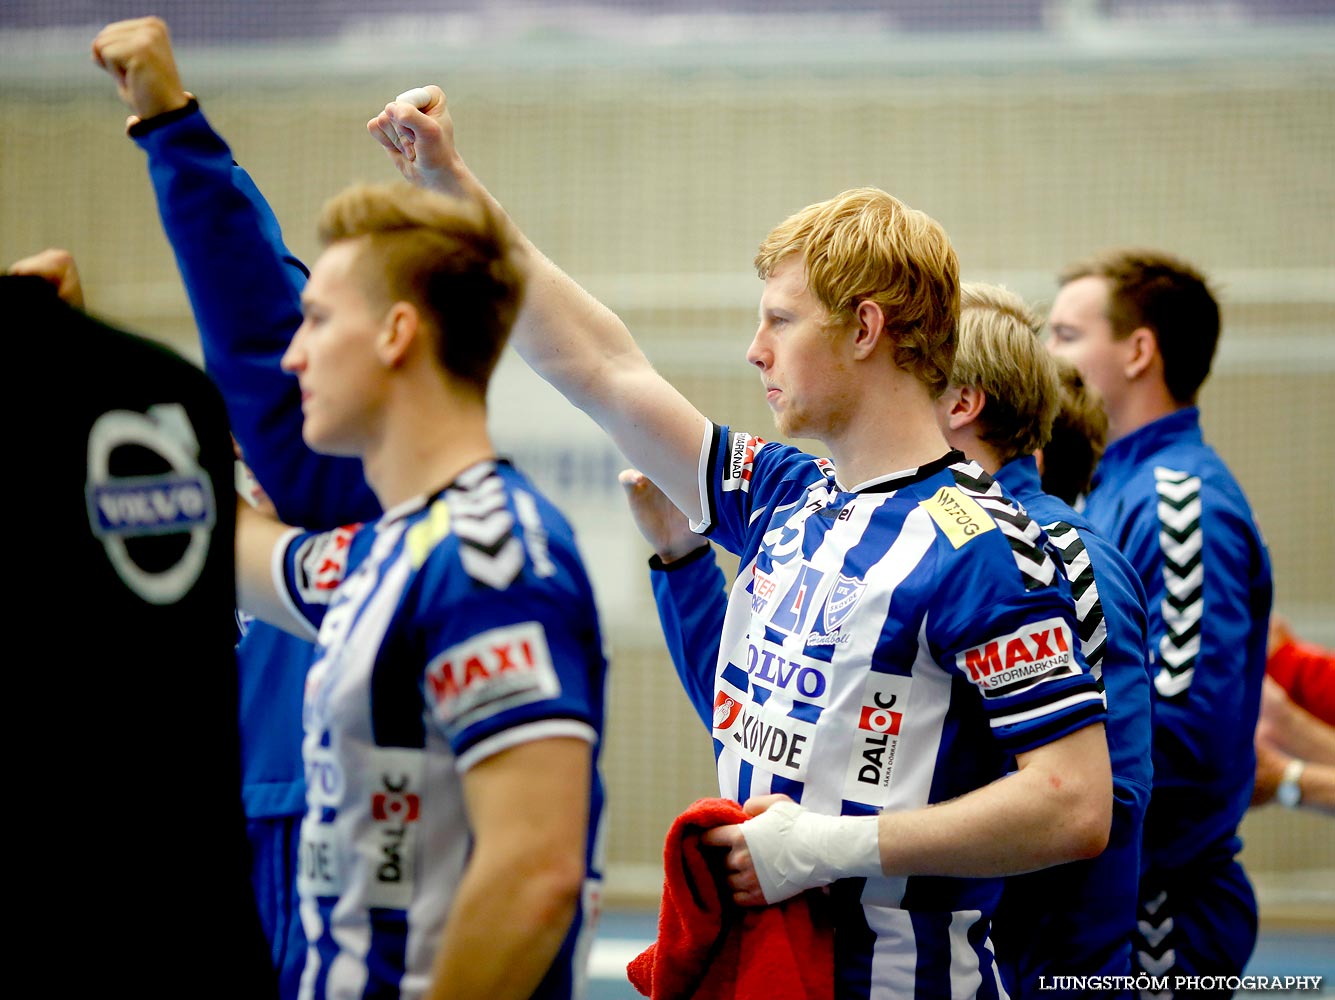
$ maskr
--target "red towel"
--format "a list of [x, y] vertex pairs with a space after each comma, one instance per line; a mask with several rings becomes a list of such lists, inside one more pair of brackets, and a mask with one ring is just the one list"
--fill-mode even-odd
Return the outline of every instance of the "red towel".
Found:
[[702, 831], [716, 826], [743, 822], [748, 818], [736, 801], [715, 798], [698, 800], [674, 821], [665, 843], [665, 877], [656, 942], [628, 965], [629, 980], [641, 994], [656, 1000], [833, 1000], [834, 940], [823, 893], [813, 890], [773, 906], [741, 908], [734, 904], [722, 870], [722, 851], [700, 845]]

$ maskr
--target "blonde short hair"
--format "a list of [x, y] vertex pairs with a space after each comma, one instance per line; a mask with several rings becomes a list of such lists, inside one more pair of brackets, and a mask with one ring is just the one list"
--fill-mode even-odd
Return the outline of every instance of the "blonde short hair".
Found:
[[858, 188], [803, 209], [774, 228], [760, 246], [754, 262], [760, 277], [767, 278], [783, 261], [795, 254], [802, 258], [810, 291], [829, 313], [832, 326], [852, 323], [859, 303], [869, 300], [881, 305], [892, 340], [894, 364], [916, 376], [936, 397], [949, 385], [959, 307], [959, 268], [957, 256], [942, 226], [924, 213], [913, 209], [878, 188]]
[[520, 306], [526, 279], [503, 221], [481, 201], [452, 197], [401, 183], [377, 185], [358, 184], [346, 189], [325, 203], [319, 221], [319, 237], [325, 246], [349, 240], [365, 241], [358, 262], [374, 265], [363, 267], [366, 294], [383, 297], [386, 305], [407, 300], [420, 309], [438, 331], [436, 350], [439, 362], [447, 373], [485, 392]]
[[950, 383], [957, 386], [978, 386], [987, 396], [979, 421], [979, 436], [996, 450], [1003, 464], [1017, 457], [1030, 455], [1048, 443], [1060, 402], [1060, 383], [1055, 361], [1040, 341], [1041, 320], [1023, 299], [1003, 287], [969, 282], [962, 287], [958, 345]]

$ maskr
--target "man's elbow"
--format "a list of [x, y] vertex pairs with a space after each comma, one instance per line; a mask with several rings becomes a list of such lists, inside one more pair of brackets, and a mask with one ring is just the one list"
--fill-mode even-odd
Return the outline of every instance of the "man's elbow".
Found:
[[525, 885], [535, 920], [540, 926], [565, 926], [572, 919], [582, 895], [586, 873], [582, 851], [578, 856], [561, 853], [549, 855], [527, 873]]
[[1073, 803], [1067, 814], [1069, 821], [1066, 825], [1065, 846], [1071, 860], [1083, 860], [1097, 857], [1107, 847], [1111, 832], [1113, 798], [1110, 776], [1104, 776], [1108, 779], [1092, 781], [1082, 789], [1077, 802]]

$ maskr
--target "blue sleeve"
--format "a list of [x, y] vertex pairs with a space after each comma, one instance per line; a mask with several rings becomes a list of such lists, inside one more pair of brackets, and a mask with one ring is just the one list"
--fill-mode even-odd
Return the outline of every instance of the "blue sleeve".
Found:
[[829, 460], [816, 458], [790, 446], [780, 444], [723, 426], [714, 425], [706, 447], [708, 452], [702, 465], [701, 496], [707, 501], [703, 532], [730, 552], [756, 551], [774, 513], [804, 502], [808, 487], [833, 479], [833, 468]]
[[950, 672], [975, 687], [994, 738], [1007, 754], [1017, 755], [1055, 741], [1088, 725], [1106, 722], [1106, 704], [1102, 690], [1085, 663], [1069, 584], [1046, 550], [1045, 542], [1031, 550], [1045, 560], [1042, 574], [1052, 581], [1042, 585], [1021, 575], [1007, 538], [1001, 531], [987, 531], [967, 541], [946, 575], [925, 628], [933, 658]]
[[1224, 505], [1215, 505], [1208, 491], [1201, 496], [1199, 534], [1189, 525], [1179, 538], [1166, 522], [1160, 536], [1159, 573], [1150, 601], [1150, 643], [1154, 656], [1155, 720], [1154, 749], [1156, 784], [1197, 784], [1208, 774], [1223, 787], [1248, 785], [1255, 768], [1252, 734], [1257, 720], [1264, 663], [1264, 644], [1269, 612], [1269, 571], [1251, 520]]
[[296, 379], [280, 370], [279, 360], [302, 319], [300, 296], [308, 271], [285, 246], [276, 218], [247, 174], [233, 162], [231, 151], [198, 110], [135, 130], [135, 140], [148, 156], [149, 170], [164, 230], [175, 254], [199, 330], [206, 368], [223, 393], [234, 433], [251, 468], [285, 521], [319, 529], [377, 516], [380, 509], [357, 460], [317, 455], [308, 448], [301, 437], [302, 412]]
[[1094, 559], [1095, 598], [1102, 612], [1104, 632], [1102, 654], [1099, 661], [1101, 678], [1106, 693], [1109, 714], [1107, 727], [1110, 756], [1116, 781], [1133, 781], [1147, 793], [1152, 784], [1151, 731], [1153, 715], [1147, 644], [1148, 626], [1144, 590], [1134, 570], [1115, 548], [1091, 532], [1085, 532], [1085, 540]]
[[429, 714], [465, 771], [479, 760], [524, 741], [568, 736], [596, 743], [601, 738], [604, 668], [600, 650], [591, 643], [594, 614], [590, 594], [586, 603], [528, 575], [500, 591], [478, 590], [462, 601], [445, 599], [428, 581], [419, 600], [418, 638], [425, 663], [423, 692]]
[[[291, 531], [279, 546], [284, 596], [295, 615], [309, 625], [309, 640], [314, 641], [336, 590], [346, 576], [361, 525], [350, 525], [323, 532]], [[374, 532], [369, 532], [362, 541], [369, 547]]]
[[713, 720], [714, 675], [727, 603], [726, 582], [709, 545], [705, 543], [700, 549], [666, 566], [656, 557], [650, 560], [652, 588], [663, 633], [671, 659], [687, 695], [702, 723], [712, 732]]

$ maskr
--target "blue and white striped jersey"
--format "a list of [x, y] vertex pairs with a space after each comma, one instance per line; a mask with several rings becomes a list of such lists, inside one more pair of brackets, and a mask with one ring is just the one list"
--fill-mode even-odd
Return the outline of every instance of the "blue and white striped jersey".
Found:
[[[712, 427], [701, 457], [702, 530], [743, 560], [730, 594], [715, 680], [713, 730], [721, 792], [739, 800], [768, 792], [783, 792], [815, 811], [833, 815], [919, 808], [962, 795], [1004, 775], [1008, 759], [1106, 718], [1103, 695], [1081, 659], [1071, 591], [1041, 532], [978, 466], [955, 452], [932, 464], [845, 490], [834, 480], [830, 463], [725, 427]], [[840, 880], [831, 889], [836, 908], [836, 958], [840, 997], [1003, 996], [989, 939], [989, 920], [1001, 890], [1001, 879], [913, 877]]]
[[[427, 989], [437, 947], [470, 851], [472, 835], [460, 784], [462, 773], [491, 755], [528, 741], [575, 736], [598, 747], [603, 722], [605, 665], [592, 593], [567, 523], [511, 466], [488, 461], [468, 469], [440, 493], [404, 503], [367, 526], [318, 534], [293, 533], [277, 553], [275, 570], [295, 612], [318, 630], [316, 659], [308, 674], [303, 715], [308, 808], [303, 823], [299, 889], [309, 946], [302, 998], [418, 997]], [[596, 920], [600, 861], [597, 856], [603, 794], [595, 767], [591, 795], [585, 903], [536, 997], [568, 997], [582, 993], [583, 964]]]

